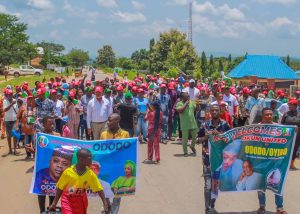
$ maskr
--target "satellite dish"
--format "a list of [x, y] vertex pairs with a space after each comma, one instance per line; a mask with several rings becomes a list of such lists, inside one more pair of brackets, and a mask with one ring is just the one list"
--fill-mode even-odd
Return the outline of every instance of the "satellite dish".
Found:
[[40, 55], [44, 55], [44, 51], [43, 47], [37, 47], [36, 49], [38, 54]]

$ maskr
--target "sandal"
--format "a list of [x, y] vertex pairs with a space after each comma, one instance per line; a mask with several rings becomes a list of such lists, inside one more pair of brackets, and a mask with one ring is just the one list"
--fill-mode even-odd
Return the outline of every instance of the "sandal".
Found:
[[260, 207], [257, 211], [257, 214], [265, 214], [266, 211], [264, 207]]
[[277, 209], [276, 214], [288, 214], [286, 211], [279, 209]]

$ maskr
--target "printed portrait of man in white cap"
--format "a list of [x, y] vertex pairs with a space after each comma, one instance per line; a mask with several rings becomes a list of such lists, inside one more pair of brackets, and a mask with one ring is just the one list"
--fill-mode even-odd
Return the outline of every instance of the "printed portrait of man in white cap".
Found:
[[240, 152], [242, 146], [242, 142], [240, 139], [236, 139], [238, 140], [235, 140], [224, 148], [223, 151], [223, 161], [221, 165], [218, 169], [220, 172], [220, 190], [223, 191], [234, 191], [236, 190], [236, 186], [239, 180], [241, 174], [243, 170], [242, 165], [243, 164], [242, 160], [238, 159], [238, 156]]

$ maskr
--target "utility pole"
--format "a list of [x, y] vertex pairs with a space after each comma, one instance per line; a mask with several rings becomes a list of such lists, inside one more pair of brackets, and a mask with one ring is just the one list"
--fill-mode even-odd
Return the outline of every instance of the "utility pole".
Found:
[[189, 3], [189, 13], [188, 28], [188, 39], [192, 44], [193, 40], [193, 25], [192, 21], [193, 9], [193, 0], [190, 0]]

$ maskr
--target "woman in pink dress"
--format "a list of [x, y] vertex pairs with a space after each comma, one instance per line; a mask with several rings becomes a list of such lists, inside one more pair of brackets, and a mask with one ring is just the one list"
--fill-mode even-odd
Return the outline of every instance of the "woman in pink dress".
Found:
[[67, 115], [69, 119], [67, 126], [69, 127], [70, 131], [70, 135], [69, 137], [74, 139], [78, 139], [78, 130], [80, 119], [80, 114], [83, 110], [83, 108], [80, 101], [75, 99], [75, 95], [74, 91], [70, 91], [69, 95], [69, 99], [66, 104], [65, 115]]
[[160, 103], [157, 99], [155, 101], [151, 103], [151, 107], [149, 109], [149, 106], [145, 117], [145, 120], [149, 121], [148, 122], [148, 159], [144, 161], [144, 163], [150, 161], [148, 162], [152, 162], [153, 156], [153, 151], [154, 149], [156, 162], [158, 165], [160, 161], [160, 156], [159, 143], [161, 138], [161, 134], [162, 124], [163, 114], [160, 108]]

